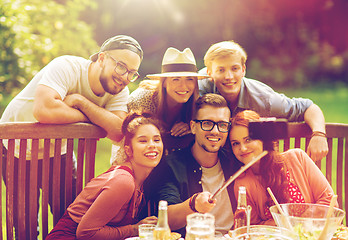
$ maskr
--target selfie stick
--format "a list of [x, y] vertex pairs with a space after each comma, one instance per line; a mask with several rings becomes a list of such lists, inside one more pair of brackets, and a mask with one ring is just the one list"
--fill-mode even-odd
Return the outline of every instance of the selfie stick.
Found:
[[258, 161], [268, 153], [268, 151], [263, 151], [261, 154], [256, 157], [251, 161], [247, 164], [243, 166], [234, 174], [224, 183], [220, 189], [218, 189], [208, 201], [210, 202], [208, 203], [212, 203], [214, 198], [219, 194], [228, 186], [241, 174]]

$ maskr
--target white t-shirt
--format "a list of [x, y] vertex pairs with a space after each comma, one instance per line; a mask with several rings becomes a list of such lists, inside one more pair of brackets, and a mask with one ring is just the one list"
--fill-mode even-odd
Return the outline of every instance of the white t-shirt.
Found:
[[[233, 212], [230, 200], [227, 190], [228, 189], [224, 189], [220, 194], [216, 196], [217, 202], [215, 206], [210, 213], [215, 216], [215, 234], [218, 236], [224, 235], [232, 228], [234, 219]], [[221, 165], [219, 160], [216, 165], [210, 168], [206, 168], [202, 167], [202, 176], [201, 178], [203, 191], [207, 191], [213, 194], [225, 183], [225, 179]]]
[[[6, 108], [0, 120], [0, 122], [37, 122], [33, 115], [33, 111], [34, 97], [37, 86], [40, 84], [47, 86], [57, 91], [63, 101], [68, 94], [79, 93], [97, 105], [110, 111], [116, 111], [118, 110], [127, 112], [127, 103], [129, 95], [129, 90], [126, 86], [120, 93], [113, 95], [105, 93], [101, 98], [94, 94], [89, 84], [88, 77], [88, 69], [91, 63], [91, 61], [81, 57], [65, 55], [54, 59], [39, 72], [35, 76], [28, 84], [9, 104]], [[27, 152], [27, 157], [31, 158], [29, 152]], [[16, 143], [16, 149], [20, 147]], [[41, 156], [39, 152], [39, 158], [43, 158]]]

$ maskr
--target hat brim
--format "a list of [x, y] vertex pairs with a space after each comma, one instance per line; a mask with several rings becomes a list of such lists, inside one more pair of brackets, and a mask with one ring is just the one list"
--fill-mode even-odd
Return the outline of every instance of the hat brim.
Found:
[[192, 72], [166, 72], [168, 73], [150, 74], [146, 75], [147, 78], [155, 80], [159, 80], [160, 78], [167, 77], [196, 77], [199, 79], [197, 80], [209, 78], [211, 77], [208, 75], [203, 75], [198, 73]]

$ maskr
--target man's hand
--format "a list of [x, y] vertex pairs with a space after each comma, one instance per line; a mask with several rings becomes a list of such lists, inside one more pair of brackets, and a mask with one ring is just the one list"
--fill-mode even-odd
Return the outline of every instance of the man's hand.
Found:
[[97, 105], [90, 101], [85, 97], [80, 94], [73, 94], [67, 95], [63, 101], [66, 105], [72, 108], [79, 110], [85, 116], [88, 121], [93, 123], [105, 129], [108, 133], [107, 137], [115, 141], [119, 141], [122, 139], [121, 128], [123, 120], [126, 116], [126, 112], [120, 111], [111, 112]]
[[205, 213], [209, 212], [215, 207], [216, 203], [216, 199], [213, 199], [213, 200], [210, 204], [209, 200], [212, 196], [212, 194], [208, 192], [203, 192], [199, 193], [195, 200], [195, 208], [198, 212], [203, 213]]
[[79, 103], [85, 100], [87, 100], [86, 98], [79, 94], [75, 93], [75, 94], [68, 95], [64, 98], [63, 102], [69, 106], [76, 109], [80, 109], [78, 107]]
[[[70, 94], [72, 95], [67, 95], [63, 101], [65, 104], [72, 108], [76, 109], [80, 111], [79, 107], [78, 107], [80, 102], [85, 101], [89, 101], [86, 98], [79, 94]], [[85, 115], [84, 115], [86, 119], [82, 122], [90, 122], [87, 116]], [[82, 112], [81, 112], [82, 114], [84, 113]]]
[[325, 157], [328, 153], [328, 145], [327, 140], [325, 137], [321, 136], [313, 136], [310, 141], [307, 149], [307, 153], [311, 158], [313, 161], [317, 161], [320, 160]]
[[60, 124], [80, 122], [89, 122], [88, 118], [79, 110], [70, 106], [62, 100], [60, 96], [57, 91], [47, 86], [43, 85], [39, 85], [36, 90], [34, 100], [33, 115], [39, 122], [44, 123], [49, 123]]
[[320, 160], [326, 156], [328, 152], [328, 145], [327, 140], [325, 136], [325, 119], [323, 114], [321, 110], [316, 104], [313, 104], [305, 111], [304, 116], [305, 122], [308, 124], [311, 129], [313, 133], [318, 132], [323, 133], [319, 135], [312, 135], [312, 136], [307, 149], [307, 154], [311, 157], [313, 161], [317, 161]]
[[62, 100], [58, 92], [51, 88], [44, 85], [39, 85], [36, 91], [34, 101], [33, 115], [39, 122], [60, 124], [82, 122], [90, 122], [104, 128], [108, 133], [107, 137], [115, 141], [120, 141], [122, 138], [121, 128], [123, 120], [127, 114], [125, 111], [117, 110], [112, 112], [101, 107], [92, 102], [80, 94], [72, 94], [68, 95]]
[[174, 124], [174, 125], [171, 130], [171, 135], [175, 137], [181, 137], [185, 135], [190, 134], [191, 132], [189, 124], [182, 122], [181, 122]]

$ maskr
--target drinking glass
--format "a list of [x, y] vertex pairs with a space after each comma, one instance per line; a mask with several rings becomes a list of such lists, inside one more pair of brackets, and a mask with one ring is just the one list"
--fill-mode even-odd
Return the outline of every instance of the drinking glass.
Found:
[[138, 226], [139, 236], [140, 239], [145, 240], [152, 240], [153, 238], [153, 232], [155, 228], [155, 225], [153, 224], [142, 224]]
[[187, 216], [187, 218], [186, 235], [185, 240], [214, 240], [215, 228], [215, 220], [214, 216], [208, 213], [203, 214], [201, 213], [194, 213]]

